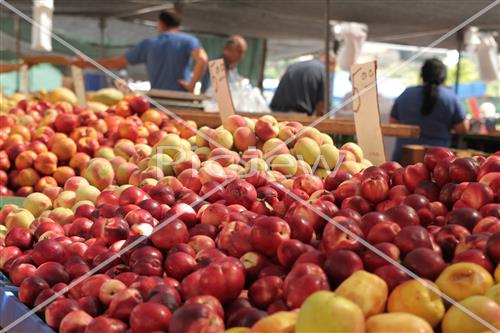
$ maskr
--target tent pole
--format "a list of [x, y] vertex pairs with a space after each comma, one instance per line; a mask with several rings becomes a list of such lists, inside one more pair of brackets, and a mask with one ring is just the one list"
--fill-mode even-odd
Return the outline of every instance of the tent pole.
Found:
[[328, 113], [330, 110], [330, 97], [331, 93], [330, 86], [330, 38], [331, 33], [330, 24], [330, 0], [325, 0], [325, 59], [325, 76], [326, 74], [324, 85], [324, 114]]
[[460, 76], [461, 62], [463, 54], [463, 45], [464, 41], [463, 30], [461, 30], [457, 32], [457, 36], [458, 52], [459, 52], [458, 57], [455, 80], [455, 93], [458, 94], [459, 84], [460, 80]]
[[104, 43], [105, 45], [105, 34], [106, 22], [106, 18], [102, 17], [100, 17], [99, 20], [100, 39], [100, 51], [101, 55], [100, 56], [104, 58], [106, 55], [105, 48]]
[[258, 88], [263, 92], [263, 85], [265, 70], [267, 55], [267, 39], [264, 39], [262, 44], [262, 51], [261, 62], [260, 67], [258, 84]]
[[[16, 56], [16, 61], [20, 61], [21, 57], [21, 24], [20, 17], [16, 15], [14, 17], [14, 30], [16, 38], [15, 50]], [[21, 76], [19, 71], [17, 75], [16, 86], [16, 90], [19, 91], [21, 87]]]

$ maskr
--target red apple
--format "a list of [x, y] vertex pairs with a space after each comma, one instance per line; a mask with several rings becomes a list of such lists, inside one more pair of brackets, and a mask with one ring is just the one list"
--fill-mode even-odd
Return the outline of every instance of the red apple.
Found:
[[470, 182], [476, 181], [477, 175], [479, 171], [479, 164], [472, 158], [465, 157], [463, 158], [458, 158], [451, 162], [449, 168], [449, 176], [451, 181], [455, 183]]
[[371, 177], [364, 179], [361, 184], [361, 195], [366, 199], [374, 203], [380, 202], [386, 199], [389, 190], [389, 186], [386, 179], [380, 176], [371, 176]]
[[189, 232], [185, 224], [179, 219], [175, 219], [167, 223], [158, 230], [151, 236], [151, 240], [156, 247], [163, 250], [167, 250], [176, 244], [183, 243], [187, 242], [189, 238]]
[[[363, 263], [367, 270], [373, 272], [378, 268], [387, 264], [391, 263], [376, 253], [368, 250], [363, 254]], [[395, 261], [399, 261], [399, 257], [400, 253], [399, 249], [396, 245], [386, 242], [381, 243], [377, 243], [374, 247]]]
[[260, 217], [254, 224], [251, 231], [251, 242], [254, 248], [266, 255], [270, 256], [275, 255], [278, 248], [282, 242], [290, 238], [291, 231], [289, 226], [283, 219], [276, 217]]
[[400, 284], [411, 279], [406, 273], [397, 267], [391, 264], [390, 264], [379, 267], [374, 273], [385, 281], [388, 287], [389, 291], [391, 291]]
[[435, 166], [437, 165], [439, 161], [448, 158], [453, 158], [454, 156], [453, 152], [448, 148], [444, 147], [433, 147], [428, 149], [427, 149], [424, 156], [424, 163], [429, 170], [434, 170]]
[[409, 269], [420, 277], [426, 279], [434, 281], [444, 269], [446, 265], [441, 255], [437, 253], [431, 249], [421, 247], [413, 250], [406, 255], [403, 262], [404, 266]]
[[61, 322], [65, 316], [73, 311], [79, 310], [81, 309], [79, 304], [76, 300], [65, 298], [61, 299], [58, 299], [48, 305], [45, 310], [45, 320], [48, 326], [57, 330], [59, 327]]
[[27, 278], [33, 276], [37, 268], [33, 265], [28, 263], [20, 263], [12, 266], [11, 270], [9, 274], [10, 279], [14, 285], [19, 286], [20, 286], [23, 281]]
[[432, 249], [431, 237], [427, 230], [420, 226], [408, 226], [403, 228], [402, 228], [400, 232], [396, 235], [394, 239], [394, 243], [400, 250], [403, 255], [405, 255], [417, 248], [425, 248]]
[[420, 221], [417, 212], [413, 208], [407, 205], [400, 205], [389, 209], [385, 212], [389, 216], [390, 220], [398, 224], [402, 228], [412, 225], [419, 225]]
[[450, 211], [446, 217], [446, 224], [456, 224], [461, 225], [465, 227], [471, 232], [476, 225], [481, 219], [481, 214], [477, 210], [470, 208], [457, 208]]
[[102, 332], [111, 333], [127, 333], [128, 326], [122, 321], [117, 319], [101, 316], [99, 316], [90, 322], [85, 331], [85, 333], [104, 333]]
[[417, 186], [423, 181], [429, 179], [429, 171], [423, 163], [416, 163], [416, 164], [408, 166], [404, 169], [403, 178], [404, 184], [410, 191], [414, 191]]
[[140, 292], [136, 289], [131, 288], [127, 288], [120, 291], [113, 296], [109, 304], [108, 313], [110, 317], [126, 321], [129, 317], [131, 313], [135, 306], [141, 303], [143, 299]]
[[84, 311], [80, 310], [75, 310], [65, 315], [60, 324], [59, 333], [71, 333], [84, 332], [87, 327], [94, 318]]
[[496, 264], [500, 263], [500, 232], [496, 232], [496, 233], [490, 236], [486, 245], [486, 249], [489, 257], [490, 257], [494, 264]]
[[478, 209], [485, 205], [493, 202], [494, 198], [494, 193], [492, 189], [485, 184], [477, 183], [469, 183], [464, 190], [461, 195], [460, 200], [467, 206], [471, 208]]
[[179, 333], [220, 332], [224, 330], [224, 324], [222, 319], [206, 305], [202, 304], [188, 304], [183, 306], [176, 311], [174, 313], [170, 320], [169, 327], [169, 333]]
[[308, 263], [303, 263], [294, 266], [290, 273], [286, 277], [283, 284], [283, 290], [287, 305], [290, 309], [294, 309], [300, 307], [307, 297], [313, 293], [320, 290], [329, 290], [330, 288], [327, 277], [322, 268], [314, 264]]
[[369, 232], [373, 227], [382, 222], [386, 222], [390, 221], [389, 217], [386, 214], [378, 212], [369, 212], [363, 216], [358, 224], [364, 235], [368, 235]]
[[325, 262], [324, 266], [324, 270], [327, 275], [330, 282], [332, 286], [337, 286], [347, 278], [353, 273], [364, 268], [362, 259], [355, 252], [348, 250], [337, 250], [330, 255]]
[[266, 276], [255, 281], [250, 287], [248, 291], [248, 297], [251, 303], [257, 307], [264, 310], [268, 308], [270, 304], [282, 298], [283, 294], [283, 280], [276, 276]]
[[50, 286], [54, 285], [61, 282], [65, 283], [69, 283], [70, 279], [69, 274], [65, 270], [64, 266], [57, 262], [53, 262], [49, 261], [44, 263], [39, 266], [34, 274], [34, 276], [44, 279]]
[[66, 256], [64, 246], [60, 242], [50, 239], [46, 239], [48, 240], [43, 240], [36, 243], [33, 249], [32, 255], [33, 259], [38, 266], [45, 262], [49, 261], [60, 262], [64, 262]]
[[488, 257], [481, 251], [477, 249], [470, 249], [463, 252], [457, 254], [453, 259], [452, 263], [465, 262], [469, 262], [477, 264], [481, 266], [491, 273], [493, 273], [493, 267], [492, 263]]
[[169, 309], [165, 306], [161, 304], [155, 303], [141, 303], [134, 307], [130, 315], [130, 326], [134, 332], [143, 332], [166, 331], [168, 328], [169, 322], [172, 315]]

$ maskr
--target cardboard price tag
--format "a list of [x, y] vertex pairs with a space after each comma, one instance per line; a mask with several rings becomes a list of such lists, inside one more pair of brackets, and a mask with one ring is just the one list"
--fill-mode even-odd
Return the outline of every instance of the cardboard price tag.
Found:
[[231, 115], [235, 114], [234, 107], [227, 79], [225, 67], [223, 59], [217, 59], [209, 62], [209, 68], [211, 83], [213, 86], [215, 93], [216, 100], [219, 107], [219, 113], [222, 123]]
[[380, 121], [380, 115], [378, 105], [378, 97], [376, 81], [376, 70], [377, 66], [376, 61], [366, 63], [353, 65], [351, 68], [351, 77], [353, 85], [353, 106], [356, 134], [358, 143], [364, 152], [364, 156], [374, 164], [379, 165], [386, 161], [385, 150]]
[[82, 107], [86, 107], [86, 95], [85, 86], [83, 78], [83, 72], [81, 68], [76, 66], [71, 66], [71, 70], [74, 89], [78, 100], [78, 105]]

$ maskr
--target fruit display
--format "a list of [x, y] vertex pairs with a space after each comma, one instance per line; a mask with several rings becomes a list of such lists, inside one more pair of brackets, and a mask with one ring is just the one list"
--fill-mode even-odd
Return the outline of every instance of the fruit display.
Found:
[[3, 191], [26, 195], [23, 206], [5, 205], [0, 212], [0, 268], [18, 288], [19, 301], [34, 309], [50, 328], [60, 332], [155, 332], [188, 333], [208, 332], [289, 333], [329, 332], [484, 333], [500, 330], [500, 153], [486, 157], [458, 158], [447, 148], [434, 147], [426, 153], [424, 162], [404, 167], [393, 161], [374, 166], [364, 158], [362, 149], [354, 142], [337, 147], [328, 135], [294, 121], [279, 123], [270, 114], [253, 119], [233, 114], [219, 128], [199, 127], [194, 121], [181, 122], [151, 108], [141, 96], [128, 96], [120, 99], [102, 95], [96, 98], [109, 104], [105, 112], [79, 108], [66, 101], [18, 101], [15, 107], [1, 115]]

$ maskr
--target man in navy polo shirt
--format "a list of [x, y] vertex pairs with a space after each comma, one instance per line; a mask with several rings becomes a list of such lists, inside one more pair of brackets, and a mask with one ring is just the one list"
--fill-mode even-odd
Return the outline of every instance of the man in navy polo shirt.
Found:
[[[160, 13], [158, 19], [158, 36], [145, 39], [134, 47], [126, 51], [124, 55], [98, 60], [97, 62], [106, 67], [112, 69], [120, 69], [124, 68], [129, 64], [145, 64], [152, 89], [161, 89], [183, 91], [193, 91], [195, 85], [203, 76], [205, 72], [208, 60], [207, 55], [200, 42], [195, 36], [178, 31], [181, 23], [181, 17], [175, 10], [167, 10]], [[83, 67], [92, 65], [87, 62], [75, 62]], [[190, 68], [193, 67], [192, 74]]]

